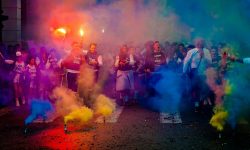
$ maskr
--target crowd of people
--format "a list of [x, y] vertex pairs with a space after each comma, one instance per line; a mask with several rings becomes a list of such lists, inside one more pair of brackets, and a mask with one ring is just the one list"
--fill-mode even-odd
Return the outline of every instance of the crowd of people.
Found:
[[[162, 44], [158, 41], [147, 41], [141, 48], [127, 44], [121, 45], [117, 55], [114, 55], [112, 62], [108, 61], [108, 63], [112, 63], [113, 72], [109, 72], [113, 78], [110, 81], [114, 83], [112, 88], [116, 96], [118, 105], [130, 105], [137, 102], [139, 96], [148, 97], [154, 95], [154, 89], [148, 83], [157, 71], [162, 68], [166, 68], [174, 72], [178, 75], [183, 77], [183, 81], [188, 78], [191, 82], [188, 82], [187, 89], [182, 95], [189, 96], [193, 103], [195, 108], [200, 108], [200, 104], [206, 103], [210, 105], [214, 105], [214, 93], [209, 88], [206, 82], [206, 69], [212, 67], [218, 72], [218, 85], [227, 71], [228, 61], [233, 61], [237, 60], [239, 62], [243, 61], [234, 57], [230, 57], [227, 52], [222, 50], [227, 46], [223, 43], [219, 43], [212, 45], [206, 45], [204, 39], [198, 39], [192, 44], [186, 44], [179, 42], [166, 42]], [[37, 50], [20, 45], [5, 47], [2, 43], [0, 51], [1, 87], [7, 87], [13, 89], [14, 97], [15, 103], [17, 107], [28, 102], [34, 98], [49, 99], [49, 96], [55, 87], [60, 86], [66, 86], [74, 92], [78, 91], [77, 77], [79, 77], [81, 65], [86, 64], [94, 72], [93, 77], [95, 83], [97, 83], [101, 75], [99, 71], [101, 67], [105, 67], [105, 54], [101, 55], [98, 49], [98, 44], [94, 43], [90, 44], [87, 51], [84, 53], [81, 43], [74, 41], [71, 45], [71, 50], [67, 56], [61, 58], [57, 56], [58, 51], [54, 49], [49, 50], [45, 47], [41, 47], [38, 53], [33, 53]], [[65, 78], [66, 85], [63, 84]]]

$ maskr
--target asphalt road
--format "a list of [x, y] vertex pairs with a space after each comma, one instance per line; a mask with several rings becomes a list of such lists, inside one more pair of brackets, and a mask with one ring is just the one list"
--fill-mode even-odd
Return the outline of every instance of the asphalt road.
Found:
[[229, 149], [250, 150], [250, 128], [249, 124], [238, 124], [235, 129], [231, 129], [228, 125], [221, 134], [221, 138], [219, 138], [219, 133], [209, 125], [209, 114], [196, 114], [189, 110], [184, 109], [180, 112], [181, 122], [183, 123], [162, 123], [160, 113], [156, 112], [137, 106], [128, 106], [119, 109], [119, 111], [114, 118], [106, 122], [94, 120], [88, 124], [80, 125], [76, 122], [72, 122], [68, 124], [68, 133], [64, 134], [64, 126], [62, 117], [57, 117], [53, 122], [45, 123], [34, 123], [29, 126], [28, 134], [24, 134], [24, 120], [28, 115], [29, 111], [23, 106], [17, 109], [15, 107], [1, 109], [0, 114], [0, 150], [7, 149], [98, 149], [103, 150], [108, 149], [131, 150], [146, 150], [150, 149], [157, 150], [167, 149], [194, 150], [212, 150]]

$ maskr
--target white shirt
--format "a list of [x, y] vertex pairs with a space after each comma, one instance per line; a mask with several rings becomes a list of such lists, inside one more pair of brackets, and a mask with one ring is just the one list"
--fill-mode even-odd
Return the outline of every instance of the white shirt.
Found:
[[243, 58], [243, 63], [246, 64], [250, 64], [250, 57], [246, 57], [248, 58]]
[[36, 67], [37, 66], [28, 64], [27, 66], [28, 72], [30, 76], [31, 79], [34, 79], [36, 77], [37, 69], [36, 71]]
[[183, 73], [186, 73], [189, 66], [191, 63], [191, 68], [197, 68], [199, 64], [198, 72], [199, 74], [203, 74], [206, 69], [211, 65], [212, 61], [211, 55], [208, 49], [204, 48], [203, 49], [204, 54], [202, 58], [201, 57], [200, 53], [199, 53], [197, 48], [195, 48], [188, 51], [187, 55], [184, 60], [183, 69]]

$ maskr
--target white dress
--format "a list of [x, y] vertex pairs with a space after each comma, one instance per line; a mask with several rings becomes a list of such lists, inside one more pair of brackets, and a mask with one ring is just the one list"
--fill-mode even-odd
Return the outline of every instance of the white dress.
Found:
[[13, 82], [18, 84], [21, 83], [21, 79], [24, 78], [23, 74], [24, 76], [25, 67], [25, 63], [23, 62], [16, 62], [15, 64], [14, 71], [15, 75], [14, 76]]

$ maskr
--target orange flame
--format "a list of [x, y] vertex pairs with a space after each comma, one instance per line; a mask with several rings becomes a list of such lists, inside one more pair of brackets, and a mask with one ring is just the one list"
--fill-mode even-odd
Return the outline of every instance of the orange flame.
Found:
[[[59, 37], [65, 37], [67, 33], [67, 30], [65, 28], [61, 27], [59, 28], [57, 28], [53, 30], [53, 32], [54, 36]], [[51, 28], [51, 30], [52, 30], [52, 29]]]
[[85, 36], [84, 35], [84, 30], [81, 28], [79, 31], [81, 37]]
[[67, 32], [65, 28], [59, 28], [57, 29], [56, 30], [56, 31], [61, 33], [65, 35]]

